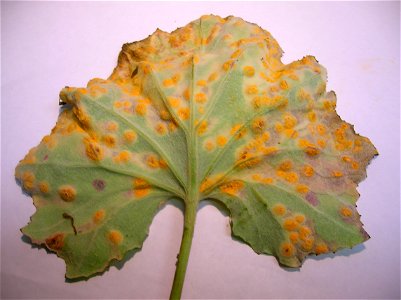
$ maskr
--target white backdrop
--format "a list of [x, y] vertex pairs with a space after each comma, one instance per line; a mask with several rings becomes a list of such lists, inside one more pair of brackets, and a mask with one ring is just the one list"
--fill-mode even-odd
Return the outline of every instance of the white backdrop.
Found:
[[182, 228], [182, 214], [179, 203], [169, 204], [156, 215], [142, 250], [129, 259], [120, 270], [113, 266], [105, 274], [82, 282], [68, 283], [64, 280], [64, 262], [55, 256], [22, 241], [19, 229], [27, 223], [34, 210], [31, 199], [22, 193], [12, 176], [17, 162], [54, 126], [58, 113], [58, 93], [63, 86], [85, 86], [88, 80], [95, 77], [107, 78], [115, 65], [122, 43], [144, 39], [158, 27], [168, 32], [182, 26], [204, 14], [233, 15], [258, 24], [272, 33], [285, 52], [283, 62], [288, 63], [309, 54], [314, 55], [328, 70], [328, 88], [336, 91], [338, 98], [338, 112], [343, 119], [353, 124], [358, 133], [370, 137], [381, 154], [368, 167], [368, 178], [357, 188], [361, 194], [358, 205], [365, 228], [372, 238], [362, 245], [336, 254], [307, 259], [300, 271], [288, 271], [278, 266], [275, 258], [254, 253], [251, 248], [231, 238], [228, 217], [224, 212], [212, 205], [203, 205], [199, 211], [193, 244], [183, 294], [185, 298], [400, 298], [400, 268], [399, 121], [399, 54], [399, 2], [338, 2], [326, 3], [278, 2], [134, 3], [98, 2], [75, 3], [59, 2], [2, 2], [2, 95], [2, 100], [1, 277], [2, 298], [168, 298], [174, 274], [176, 257], [180, 243]]

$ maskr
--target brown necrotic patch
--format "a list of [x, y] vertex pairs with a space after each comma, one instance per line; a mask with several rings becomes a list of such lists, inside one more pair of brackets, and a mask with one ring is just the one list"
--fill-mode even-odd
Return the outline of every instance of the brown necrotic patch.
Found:
[[49, 249], [57, 251], [62, 249], [64, 245], [64, 234], [60, 233], [57, 234], [46, 239], [45, 242], [46, 245]]

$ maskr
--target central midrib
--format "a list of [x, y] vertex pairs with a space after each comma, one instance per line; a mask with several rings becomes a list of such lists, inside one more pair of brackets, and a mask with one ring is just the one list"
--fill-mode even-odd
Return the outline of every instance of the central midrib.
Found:
[[186, 202], [199, 202], [199, 191], [197, 179], [198, 156], [197, 149], [197, 140], [195, 132], [196, 128], [194, 120], [194, 94], [195, 70], [194, 55], [192, 58], [191, 90], [192, 89], [191, 97], [189, 102], [190, 108], [189, 133], [187, 141], [187, 150], [188, 172], [188, 185], [186, 199], [183, 200]]

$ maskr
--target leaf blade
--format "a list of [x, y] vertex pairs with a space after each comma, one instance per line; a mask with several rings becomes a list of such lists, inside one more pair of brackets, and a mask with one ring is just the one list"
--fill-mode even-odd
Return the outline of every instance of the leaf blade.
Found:
[[[16, 176], [33, 196], [37, 211], [30, 224], [22, 230], [39, 244], [45, 244], [67, 261], [67, 277], [88, 276], [104, 269], [112, 259], [121, 259], [129, 249], [141, 247], [151, 221], [159, 206], [171, 197], [177, 197], [193, 208], [201, 200], [212, 198], [223, 203], [231, 213], [232, 234], [238, 236], [257, 252], [275, 256], [281, 265], [299, 267], [307, 255], [325, 253], [364, 242], [369, 237], [362, 227], [355, 204], [359, 196], [356, 190], [357, 184], [366, 177], [366, 166], [377, 153], [370, 140], [355, 133], [353, 126], [343, 121], [335, 112], [336, 98], [334, 92], [326, 92], [327, 72], [314, 57], [308, 56], [284, 66], [281, 60], [282, 50], [270, 33], [255, 25], [233, 17], [224, 18], [205, 16], [170, 34], [158, 30], [145, 40], [124, 45], [116, 67], [108, 80], [94, 79], [89, 82], [87, 88], [64, 88], [60, 95], [63, 101], [73, 106], [60, 115], [56, 129], [17, 166]], [[122, 211], [127, 226], [122, 228], [93, 229], [93, 222], [107, 209]], [[140, 216], [142, 210], [144, 221], [136, 226], [130, 216]], [[93, 248], [86, 249], [83, 242], [93, 238]], [[129, 232], [129, 227], [138, 227], [135, 239]], [[105, 206], [95, 208], [95, 197]], [[117, 217], [106, 224], [118, 224]], [[106, 194], [105, 188], [116, 187]], [[196, 222], [193, 215], [187, 222]], [[124, 204], [134, 206], [126, 210]]]

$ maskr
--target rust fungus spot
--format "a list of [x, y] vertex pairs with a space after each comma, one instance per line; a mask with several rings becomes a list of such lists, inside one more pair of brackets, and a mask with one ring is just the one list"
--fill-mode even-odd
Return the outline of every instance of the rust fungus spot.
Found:
[[298, 228], [299, 225], [297, 221], [291, 218], [289, 218], [285, 220], [283, 224], [284, 229], [288, 230], [289, 231], [293, 231]]
[[282, 204], [279, 203], [274, 206], [273, 205], [272, 211], [275, 215], [279, 216], [283, 216], [286, 212], [286, 207]]
[[266, 178], [264, 178], [260, 181], [264, 184], [272, 184], [274, 182], [273, 178], [268, 178], [270, 177]]
[[190, 100], [190, 95], [191, 97], [190, 90], [188, 88], [184, 90], [183, 95], [185, 100], [188, 101]]
[[245, 94], [252, 95], [257, 94], [258, 92], [258, 87], [255, 85], [251, 85], [247, 86], [245, 92], [247, 93]]
[[135, 178], [133, 182], [134, 189], [134, 193], [135, 197], [140, 198], [146, 196], [150, 191], [150, 184], [145, 180], [141, 178]]
[[103, 151], [102, 149], [94, 140], [86, 138], [84, 141], [85, 146], [86, 154], [90, 159], [96, 161], [100, 161], [103, 157]]
[[190, 112], [189, 108], [185, 107], [186, 108], [181, 108], [178, 110], [178, 114], [181, 119], [184, 120], [188, 120], [190, 115]]
[[302, 194], [306, 194], [309, 190], [308, 186], [304, 185], [305, 184], [301, 184], [296, 186], [296, 191]]
[[206, 95], [203, 93], [197, 93], [195, 96], [195, 101], [198, 103], [205, 103], [207, 99]]
[[116, 139], [115, 136], [111, 135], [106, 135], [102, 137], [102, 142], [107, 146], [113, 148], [111, 147], [115, 147], [116, 143]]
[[207, 85], [207, 81], [205, 80], [198, 80], [196, 84], [199, 86], [203, 87]]
[[293, 165], [292, 162], [293, 161], [287, 160], [283, 162], [279, 165], [278, 169], [282, 171], [289, 171], [291, 170]]
[[311, 156], [315, 156], [319, 154], [320, 152], [320, 150], [314, 147], [308, 147], [304, 149], [304, 151], [307, 155]]
[[306, 177], [310, 177], [314, 175], [314, 170], [311, 166], [307, 165], [306, 166], [305, 165], [303, 169], [303, 173]]
[[237, 140], [245, 136], [246, 132], [247, 132], [246, 128], [243, 128], [237, 132], [235, 137]]
[[171, 120], [171, 116], [169, 112], [166, 110], [161, 110], [159, 113], [160, 119], [164, 120], [165, 121]]
[[318, 243], [315, 248], [315, 251], [317, 255], [329, 252], [329, 250], [326, 244], [322, 243]]
[[295, 253], [295, 248], [291, 243], [287, 242], [286, 242], [282, 244], [280, 248], [281, 252], [282, 255], [286, 257], [290, 257], [294, 255]]
[[140, 189], [135, 189], [134, 192], [135, 197], [140, 198], [146, 196], [150, 191], [150, 189], [148, 188], [142, 188]]
[[305, 216], [302, 214], [296, 214], [295, 216], [295, 220], [299, 223], [303, 223], [305, 220]]
[[118, 124], [115, 122], [111, 121], [107, 123], [106, 126], [106, 130], [109, 130], [107, 131], [113, 132], [117, 131], [118, 128]]
[[203, 120], [204, 121], [201, 121], [197, 129], [198, 135], [203, 135], [207, 129], [208, 124], [207, 121]]
[[118, 245], [122, 243], [123, 239], [123, 237], [120, 231], [116, 230], [110, 230], [108, 234], [108, 238], [114, 245]]
[[211, 82], [215, 81], [217, 79], [218, 75], [216, 72], [213, 72], [213, 74], [212, 72], [208, 78], [208, 81]]
[[206, 150], [210, 152], [211, 150], [212, 152], [214, 148], [214, 144], [213, 142], [209, 140], [208, 142], [207, 140], [204, 146]]
[[266, 125], [264, 120], [261, 118], [256, 118], [252, 123], [252, 131], [255, 133], [262, 133], [264, 130]]
[[294, 172], [289, 172], [285, 174], [284, 178], [287, 182], [292, 183], [294, 183], [298, 181], [298, 175]]
[[221, 136], [218, 136], [216, 140], [217, 144], [219, 147], [223, 147], [227, 142], [227, 138], [225, 136], [219, 135]]
[[134, 188], [138, 188], [138, 189], [142, 188], [146, 188], [149, 187], [149, 183], [145, 180], [141, 178], [135, 178], [133, 182]]
[[99, 223], [104, 219], [105, 215], [106, 214], [104, 209], [100, 209], [98, 210], [94, 213], [93, 218], [94, 223], [98, 224]]
[[76, 192], [75, 188], [69, 185], [63, 185], [65, 186], [61, 186], [58, 190], [58, 193], [62, 200], [66, 201], [67, 202], [71, 202], [75, 200], [76, 196]]
[[340, 171], [336, 170], [335, 169], [332, 173], [333, 176], [337, 178], [344, 176], [342, 175], [344, 174]]
[[28, 171], [26, 171], [22, 174], [21, 178], [23, 183], [23, 187], [27, 190], [32, 190], [34, 185], [35, 177], [33, 173]]
[[355, 161], [354, 160], [351, 164], [352, 169], [356, 170], [359, 169], [359, 163]]
[[39, 190], [44, 194], [45, 194], [49, 193], [50, 187], [49, 189], [49, 184], [45, 181], [43, 181], [39, 183]]
[[165, 160], [161, 159], [159, 159], [159, 167], [163, 169], [166, 169], [168, 166], [167, 162]]
[[243, 69], [243, 74], [248, 77], [250, 77], [254, 76], [255, 72], [255, 70], [253, 66], [245, 66]]
[[314, 245], [314, 241], [313, 237], [309, 237], [311, 238], [306, 239], [301, 242], [301, 246], [303, 250], [307, 251], [311, 251], [312, 250]]
[[295, 232], [290, 232], [289, 237], [292, 243], [297, 243], [299, 239], [299, 235], [298, 232], [293, 231]]
[[135, 108], [135, 112], [140, 116], [144, 116], [146, 114], [147, 110], [146, 104], [142, 103], [138, 103], [140, 104], [137, 104]]
[[125, 150], [122, 151], [117, 154], [119, 155], [114, 156], [113, 159], [116, 163], [126, 163], [130, 161], [131, 157], [131, 153], [129, 151]]
[[312, 234], [312, 230], [308, 227], [306, 226], [302, 226], [299, 230], [300, 238], [303, 240], [309, 239], [311, 234]]
[[242, 181], [236, 180], [229, 182], [222, 185], [220, 188], [221, 191], [227, 194], [233, 195], [237, 195], [238, 194], [240, 190], [242, 190], [244, 185]]
[[261, 164], [261, 159], [257, 157], [255, 157], [246, 160], [238, 164], [238, 167], [241, 168], [252, 168], [256, 167], [260, 162]]
[[353, 216], [353, 211], [348, 207], [344, 207], [346, 206], [340, 208], [340, 212], [341, 216], [346, 217], [344, 218], [349, 218]]
[[154, 169], [155, 168], [159, 168], [160, 166], [160, 162], [158, 158], [154, 155], [148, 155], [146, 159], [146, 162], [149, 167]]
[[203, 192], [210, 187], [213, 183], [210, 179], [206, 178], [205, 179], [201, 184], [199, 190], [201, 192]]
[[123, 135], [124, 139], [127, 143], [131, 143], [135, 141], [137, 136], [135, 132], [131, 130], [126, 130]]
[[287, 81], [283, 80], [280, 82], [280, 88], [284, 90], [287, 90], [289, 87]]
[[290, 129], [294, 127], [297, 123], [297, 121], [296, 117], [289, 113], [288, 113], [284, 115], [283, 120], [284, 124], [283, 125], [286, 129]]
[[172, 97], [168, 97], [168, 99], [167, 99], [169, 104], [171, 105], [169, 106], [176, 108], [180, 106], [180, 99]]

